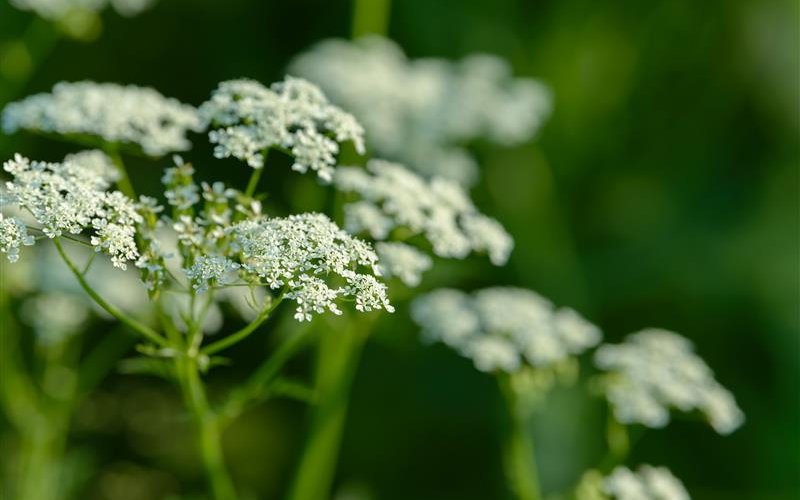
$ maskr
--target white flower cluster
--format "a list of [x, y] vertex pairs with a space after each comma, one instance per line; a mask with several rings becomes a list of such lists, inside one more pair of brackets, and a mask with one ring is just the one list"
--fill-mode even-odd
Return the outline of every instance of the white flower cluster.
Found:
[[64, 233], [80, 234], [84, 229], [92, 229], [91, 243], [97, 251], [108, 253], [115, 267], [125, 269], [127, 260], [136, 260], [139, 255], [134, 238], [136, 230], [135, 225], [142, 221], [134, 202], [118, 191], [108, 191], [109, 181], [90, 169], [83, 169], [81, 165], [73, 162], [55, 163], [33, 162], [17, 154], [14, 159], [6, 162], [3, 168], [15, 179], [6, 183], [6, 195], [9, 202], [30, 213], [41, 227], [41, 231], [52, 239]]
[[294, 158], [293, 169], [304, 174], [309, 168], [315, 171], [321, 179], [329, 182], [332, 178], [340, 143], [351, 140], [360, 154], [364, 152], [363, 129], [353, 116], [330, 104], [318, 87], [302, 79], [287, 77], [283, 82], [274, 83], [269, 89], [254, 80], [241, 79], [223, 82], [213, 93], [211, 99], [200, 107], [200, 113], [210, 125], [209, 140], [215, 144], [214, 155], [219, 158], [232, 156], [244, 161], [253, 168], [263, 168], [265, 152], [271, 148], [278, 148], [288, 151]]
[[478, 212], [465, 190], [455, 182], [439, 178], [427, 180], [412, 172], [401, 165], [381, 160], [369, 160], [366, 170], [355, 167], [339, 167], [335, 179], [336, 186], [340, 191], [357, 193], [362, 200], [345, 207], [346, 227], [348, 231], [355, 233], [366, 231], [376, 240], [384, 240], [395, 227], [405, 227], [414, 234], [423, 234], [432, 246], [434, 253], [442, 257], [465, 258], [471, 251], [488, 253], [492, 264], [501, 265], [506, 262], [513, 247], [513, 240], [497, 221]]
[[63, 160], [66, 162], [77, 164], [82, 168], [91, 172], [103, 178], [112, 183], [118, 181], [121, 177], [120, 171], [114, 164], [110, 157], [101, 150], [94, 149], [92, 150], [86, 150], [67, 155]]
[[82, 11], [100, 12], [110, 5], [121, 15], [131, 17], [136, 15], [150, 7], [156, 0], [11, 0], [12, 5], [22, 10], [33, 11], [38, 15], [49, 20], [61, 20], [74, 13]]
[[100, 139], [109, 143], [138, 145], [148, 155], [159, 156], [172, 151], [181, 151], [189, 149], [191, 144], [186, 137], [187, 131], [200, 131], [202, 127], [201, 121], [195, 109], [174, 99], [165, 97], [151, 88], [84, 81], [71, 83], [63, 82], [56, 84], [51, 93], [41, 93], [7, 105], [3, 111], [2, 122], [5, 132], [10, 133], [23, 129], [63, 135], [91, 136], [95, 140]]
[[227, 258], [216, 255], [196, 257], [194, 264], [185, 270], [186, 276], [192, 281], [192, 285], [198, 294], [206, 291], [209, 286], [220, 285], [225, 285], [233, 283], [237, 280], [236, 271], [240, 268], [239, 264]]
[[635, 472], [623, 466], [616, 467], [603, 481], [602, 488], [603, 492], [616, 500], [689, 500], [690, 496], [681, 481], [674, 476], [666, 467], [655, 467], [648, 465], [643, 465]]
[[379, 258], [382, 275], [389, 277], [398, 277], [406, 286], [413, 287], [420, 285], [422, 274], [432, 267], [432, 259], [427, 255], [409, 245], [399, 242], [378, 242], [374, 247]]
[[601, 339], [601, 331], [570, 308], [554, 309], [549, 301], [529, 290], [506, 287], [496, 287], [480, 290], [470, 295], [454, 289], [440, 289], [418, 298], [412, 305], [412, 317], [422, 328], [423, 338], [430, 342], [442, 342], [466, 357], [471, 358], [478, 369], [487, 372], [515, 372], [526, 362], [536, 368], [544, 368], [554, 365], [599, 343]]
[[693, 352], [691, 341], [675, 333], [659, 329], [647, 329], [631, 335], [621, 344], [600, 346], [595, 355], [595, 362], [598, 367], [611, 372], [607, 381], [606, 394], [617, 420], [625, 424], [637, 423], [656, 428], [666, 426], [670, 419], [670, 408], [676, 408], [685, 412], [698, 410], [704, 414], [713, 428], [720, 434], [730, 434], [744, 422], [744, 415], [737, 405], [731, 393], [716, 381], [711, 370], [703, 360]]
[[14, 217], [7, 217], [0, 213], [0, 252], [5, 253], [9, 262], [16, 262], [19, 258], [19, 251], [21, 246], [30, 246], [34, 244], [34, 237], [27, 234], [27, 226], [21, 221]]
[[[393, 312], [386, 293], [386, 286], [370, 274], [357, 272], [360, 266], [379, 276], [377, 256], [368, 244], [349, 235], [338, 227], [325, 215], [312, 213], [289, 216], [285, 218], [269, 218], [262, 221], [246, 221], [235, 224], [230, 231], [240, 252], [242, 266], [245, 271], [258, 276], [272, 289], [284, 289], [286, 297], [295, 301], [297, 305], [295, 318], [300, 321], [310, 320], [313, 313], [321, 313], [327, 310], [340, 315], [336, 300], [340, 298], [355, 299], [357, 310], [362, 312], [381, 309]], [[335, 288], [326, 280], [338, 275], [345, 283]]]
[[477, 172], [475, 161], [459, 144], [482, 137], [503, 144], [515, 144], [531, 139], [549, 114], [552, 106], [550, 92], [540, 82], [525, 78], [513, 78], [509, 65], [498, 57], [480, 54], [469, 56], [459, 62], [436, 59], [409, 60], [394, 42], [378, 37], [366, 37], [354, 42], [339, 40], [324, 41], [296, 59], [291, 66], [292, 71], [318, 84], [333, 101], [353, 112], [366, 128], [370, 145], [383, 157], [403, 162], [422, 173], [450, 178], [464, 184], [474, 182]]

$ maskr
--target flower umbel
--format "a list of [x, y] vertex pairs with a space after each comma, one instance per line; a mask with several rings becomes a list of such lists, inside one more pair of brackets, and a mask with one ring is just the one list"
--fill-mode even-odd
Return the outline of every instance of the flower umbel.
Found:
[[201, 121], [195, 109], [174, 99], [165, 97], [153, 89], [130, 85], [124, 86], [111, 83], [84, 82], [62, 82], [55, 85], [51, 93], [40, 93], [6, 105], [2, 115], [2, 125], [5, 132], [10, 133], [22, 129], [66, 136], [83, 136], [94, 142], [104, 141], [112, 144], [137, 145], [147, 155], [160, 156], [170, 152], [188, 150], [191, 144], [186, 137], [187, 131], [200, 131]]
[[[271, 289], [285, 289], [285, 296], [297, 303], [296, 317], [299, 321], [310, 320], [313, 313], [321, 313], [327, 310], [340, 315], [336, 300], [343, 298], [356, 300], [356, 310], [369, 311], [377, 309], [393, 310], [386, 295], [386, 286], [375, 279], [371, 273], [378, 275], [377, 256], [368, 244], [352, 237], [339, 228], [323, 214], [296, 214], [285, 218], [270, 218], [260, 221], [246, 221], [235, 224], [231, 229], [244, 271], [264, 280]], [[361, 267], [368, 272], [358, 272]]]
[[352, 141], [359, 153], [364, 153], [363, 130], [353, 116], [330, 104], [318, 87], [302, 79], [287, 77], [284, 81], [276, 83], [268, 88], [253, 80], [242, 79], [223, 82], [213, 93], [211, 99], [200, 107], [200, 113], [210, 125], [209, 140], [216, 145], [213, 153], [219, 158], [232, 156], [244, 161], [253, 168], [263, 168], [265, 152], [271, 148], [283, 149], [294, 157], [293, 170], [303, 173], [313, 169], [323, 181], [331, 181], [333, 174], [340, 143]]
[[698, 410], [704, 414], [713, 428], [720, 434], [730, 434], [744, 422], [744, 415], [737, 405], [731, 393], [716, 381], [711, 370], [702, 359], [693, 352], [691, 341], [673, 332], [659, 329], [647, 329], [628, 336], [623, 344], [600, 346], [595, 355], [595, 362], [598, 367], [609, 372], [605, 385], [607, 397], [613, 409], [616, 419], [625, 424], [638, 423], [650, 427], [665, 427], [670, 419], [670, 409], [675, 408], [685, 412]]
[[118, 191], [108, 191], [109, 181], [91, 169], [85, 169], [73, 161], [58, 163], [33, 162], [17, 154], [14, 159], [6, 162], [3, 167], [14, 179], [6, 183], [7, 198], [9, 202], [30, 213], [40, 226], [40, 230], [52, 239], [65, 233], [79, 234], [88, 228], [91, 234], [91, 243], [97, 251], [103, 251], [109, 255], [115, 267], [126, 269], [126, 261], [138, 259], [139, 255], [134, 238], [136, 224], [142, 222], [134, 202]]
[[412, 306], [412, 317], [422, 328], [423, 337], [428, 341], [442, 342], [473, 361], [479, 370], [489, 372], [499, 371], [515, 372], [525, 363], [537, 368], [546, 368], [579, 354], [600, 342], [601, 334], [599, 329], [568, 308], [554, 309], [550, 302], [533, 292], [525, 289], [496, 287], [480, 290], [471, 295], [452, 289], [440, 289], [416, 299]]
[[439, 178], [427, 180], [398, 164], [380, 160], [370, 160], [366, 170], [355, 167], [339, 167], [335, 179], [336, 186], [339, 190], [358, 194], [362, 200], [345, 206], [346, 226], [352, 233], [366, 232], [376, 239], [385, 239], [394, 228], [403, 228], [413, 234], [421, 234], [427, 239], [436, 255], [451, 258], [465, 258], [471, 251], [488, 253], [493, 264], [501, 265], [506, 262], [513, 247], [513, 240], [498, 222], [478, 212], [465, 190], [454, 182]]
[[514, 78], [508, 64], [500, 58], [484, 54], [470, 55], [461, 61], [453, 62], [442, 59], [408, 59], [399, 46], [389, 40], [371, 35], [352, 42], [341, 40], [325, 40], [292, 62], [291, 70], [319, 85], [333, 101], [349, 110], [364, 124], [370, 145], [383, 157], [405, 163], [423, 175], [445, 177], [464, 185], [473, 183], [477, 177], [476, 160], [460, 144], [479, 138], [485, 138], [501, 144], [518, 144], [534, 136], [551, 111], [552, 100], [549, 89], [534, 79]]

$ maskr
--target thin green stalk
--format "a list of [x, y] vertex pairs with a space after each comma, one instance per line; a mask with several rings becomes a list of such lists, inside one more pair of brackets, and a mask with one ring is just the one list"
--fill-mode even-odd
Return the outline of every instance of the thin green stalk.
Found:
[[224, 462], [221, 431], [218, 419], [209, 406], [206, 393], [200, 377], [199, 370], [195, 359], [180, 355], [176, 360], [176, 366], [181, 388], [187, 405], [192, 413], [198, 432], [198, 442], [208, 481], [215, 500], [235, 500], [237, 496], [231, 479]]
[[[265, 167], [262, 166], [261, 168], [254, 168], [250, 178], [246, 187], [245, 193], [244, 193], [246, 197], [253, 197], [254, 194], [259, 182], [262, 173]], [[263, 154], [266, 156], [266, 153]]]
[[66, 443], [66, 423], [51, 416], [23, 432], [19, 463], [20, 469], [19, 483], [15, 498], [22, 500], [52, 500], [60, 497], [59, 492], [61, 464]]
[[336, 469], [342, 436], [346, 419], [351, 386], [359, 363], [371, 321], [365, 318], [359, 323], [351, 323], [350, 328], [334, 332], [323, 332], [319, 342], [315, 380], [316, 405], [312, 406], [309, 432], [289, 497], [290, 500], [327, 500], [330, 496], [330, 492]]
[[207, 355], [212, 355], [233, 345], [245, 339], [258, 328], [262, 323], [268, 319], [272, 311], [279, 305], [283, 297], [282, 295], [272, 301], [269, 307], [265, 308], [254, 320], [244, 327], [236, 332], [210, 344], [201, 349], [201, 353]]
[[504, 444], [504, 458], [507, 475], [512, 489], [519, 500], [538, 500], [542, 498], [540, 490], [537, 465], [535, 458], [534, 442], [530, 424], [530, 411], [526, 407], [514, 387], [510, 376], [500, 375], [499, 380], [500, 388], [505, 400], [509, 417], [509, 431]]
[[391, 0], [354, 0], [353, 9], [352, 36], [353, 39], [366, 35], [371, 34], [386, 36], [388, 31], [391, 7]]
[[79, 365], [77, 390], [74, 404], [78, 403], [92, 391], [114, 367], [124, 354], [129, 351], [136, 341], [135, 337], [126, 332], [115, 329], [107, 333], [104, 337], [82, 360]]
[[606, 473], [611, 471], [618, 465], [624, 463], [627, 458], [631, 448], [631, 439], [629, 435], [627, 426], [618, 422], [613, 416], [612, 408], [609, 408], [607, 417], [606, 436], [608, 451], [598, 467], [600, 471]]
[[117, 149], [114, 145], [106, 144], [103, 149], [111, 159], [118, 171], [120, 176], [116, 183], [120, 191], [127, 196], [133, 199], [136, 199], [136, 195], [135, 190], [131, 182], [122, 158]]
[[54, 238], [53, 241], [61, 257], [75, 276], [81, 286], [88, 295], [104, 310], [124, 324], [150, 341], [160, 346], [165, 347], [168, 345], [167, 341], [154, 330], [128, 315], [109, 303], [98, 294], [88, 283], [77, 267], [69, 258], [66, 254], [58, 238]]

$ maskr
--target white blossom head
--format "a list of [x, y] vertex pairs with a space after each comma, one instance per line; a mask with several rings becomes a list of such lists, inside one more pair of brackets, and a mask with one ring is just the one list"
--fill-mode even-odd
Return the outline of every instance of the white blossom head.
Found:
[[641, 465], [635, 472], [624, 466], [616, 467], [608, 476], [603, 479], [601, 489], [607, 498], [617, 500], [689, 500], [690, 496], [681, 481], [677, 478], [665, 467], [656, 467], [648, 465]]
[[462, 187], [451, 181], [442, 178], [426, 179], [398, 164], [382, 160], [372, 160], [368, 161], [366, 170], [356, 167], [339, 167], [335, 177], [335, 185], [340, 191], [356, 194], [361, 200], [345, 205], [345, 227], [354, 234], [365, 233], [377, 240], [389, 239], [393, 230], [400, 229], [411, 235], [422, 235], [431, 246], [433, 253], [441, 257], [452, 258], [465, 258], [470, 252], [487, 253], [494, 265], [501, 265], [506, 262], [513, 247], [513, 239], [497, 221], [480, 213]]
[[[109, 255], [114, 266], [125, 270], [127, 261], [137, 259], [139, 255], [135, 240], [136, 224], [143, 222], [134, 202], [118, 191], [109, 191], [109, 181], [89, 168], [85, 169], [73, 161], [58, 163], [33, 162], [17, 154], [14, 159], [4, 163], [4, 170], [14, 178], [5, 185], [5, 201], [28, 213], [38, 226], [38, 230], [48, 237], [53, 238], [66, 234], [79, 234], [87, 230], [96, 251], [101, 251]], [[26, 244], [24, 233], [11, 231], [12, 225], [19, 230], [17, 221], [3, 224], [3, 238], [12, 242], [7, 245], [11, 252], [21, 244]]]
[[380, 263], [381, 274], [386, 277], [396, 277], [402, 281], [406, 286], [413, 287], [418, 286], [421, 281], [423, 273], [432, 267], [432, 260], [428, 255], [409, 245], [399, 242], [378, 242], [375, 247]]
[[34, 237], [28, 234], [26, 224], [17, 218], [5, 216], [0, 212], [0, 252], [5, 253], [9, 262], [16, 262], [19, 260], [20, 248], [24, 246], [32, 246], [35, 242]]
[[165, 97], [152, 88], [84, 81], [75, 83], [62, 82], [55, 85], [51, 93], [40, 93], [6, 105], [2, 115], [2, 127], [7, 134], [22, 129], [68, 137], [75, 136], [98, 144], [109, 143], [125, 146], [136, 146], [149, 156], [160, 156], [170, 152], [188, 150], [191, 145], [185, 134], [190, 131], [200, 131], [202, 127], [201, 121], [195, 109], [174, 99]]
[[222, 82], [212, 94], [211, 98], [200, 107], [200, 112], [210, 129], [209, 139], [215, 145], [214, 153], [217, 158], [234, 157], [244, 161], [253, 168], [263, 168], [265, 153], [272, 148], [281, 149], [291, 154], [294, 160], [293, 169], [302, 173], [313, 169], [324, 182], [332, 179], [340, 144], [350, 140], [361, 155], [364, 151], [363, 129], [353, 116], [329, 103], [320, 89], [308, 81], [297, 78], [288, 77], [283, 81], [275, 83], [268, 88], [253, 80], [241, 79]]
[[351, 111], [365, 126], [369, 143], [380, 156], [404, 163], [427, 176], [442, 176], [466, 185], [473, 183], [477, 177], [476, 160], [460, 145], [475, 139], [484, 138], [506, 145], [524, 142], [534, 136], [551, 111], [552, 99], [549, 90], [535, 79], [513, 78], [509, 65], [498, 57], [486, 55], [472, 55], [459, 62], [436, 59], [410, 60], [393, 41], [370, 35], [353, 42], [338, 40], [323, 41], [293, 61], [290, 70], [320, 85], [333, 101]]
[[75, 14], [82, 12], [100, 12], [110, 5], [118, 13], [123, 16], [130, 17], [137, 15], [154, 4], [156, 0], [11, 0], [12, 5], [22, 10], [31, 11], [44, 18], [53, 21], [64, 20]]
[[479, 370], [487, 372], [515, 372], [525, 364], [537, 368], [548, 368], [579, 354], [600, 342], [601, 336], [600, 330], [570, 309], [555, 309], [550, 302], [530, 290], [515, 288], [496, 287], [484, 289], [470, 294], [451, 289], [440, 289], [419, 297], [412, 303], [412, 318], [421, 326], [423, 338], [430, 342], [442, 342], [473, 361]]
[[100, 150], [95, 149], [80, 151], [76, 153], [68, 154], [63, 161], [79, 165], [82, 168], [88, 170], [112, 183], [118, 181], [121, 177], [120, 171], [114, 164], [111, 158], [104, 152]]
[[737, 405], [731, 393], [716, 381], [711, 370], [703, 360], [695, 354], [690, 341], [674, 332], [658, 329], [647, 329], [630, 335], [622, 344], [607, 344], [600, 347], [595, 354], [595, 365], [609, 373], [604, 385], [606, 396], [618, 421], [628, 424], [636, 423], [655, 428], [667, 426], [670, 419], [670, 410], [674, 408], [683, 412], [698, 411], [704, 415], [714, 429], [721, 434], [730, 434], [744, 422], [744, 414]]
[[295, 301], [297, 305], [295, 318], [300, 321], [310, 320], [313, 314], [329, 311], [335, 314], [341, 314], [338, 304], [339, 299], [355, 300], [355, 309], [361, 312], [384, 309], [390, 312], [394, 310], [388, 301], [386, 286], [374, 277], [380, 274], [377, 263], [378, 257], [368, 244], [351, 236], [339, 228], [324, 215], [311, 213], [290, 216], [285, 218], [269, 218], [258, 221], [246, 221], [235, 224], [229, 232], [234, 238], [237, 257], [244, 272], [256, 277], [273, 290], [283, 289], [284, 297]]

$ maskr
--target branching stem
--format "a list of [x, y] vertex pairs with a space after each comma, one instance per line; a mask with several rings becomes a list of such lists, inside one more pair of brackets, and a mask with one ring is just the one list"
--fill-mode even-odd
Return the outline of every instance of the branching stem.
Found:
[[164, 347], [168, 345], [167, 341], [154, 330], [128, 315], [102, 298], [89, 284], [81, 272], [66, 254], [58, 238], [54, 238], [53, 241], [61, 257], [74, 275], [85, 292], [104, 310], [124, 324], [150, 341], [160, 346]]

